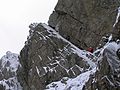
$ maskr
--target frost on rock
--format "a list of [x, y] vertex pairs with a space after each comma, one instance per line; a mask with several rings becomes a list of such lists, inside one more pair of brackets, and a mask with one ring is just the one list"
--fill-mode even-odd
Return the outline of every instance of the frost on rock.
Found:
[[109, 43], [106, 47], [104, 51], [104, 56], [108, 57], [107, 58], [107, 60], [113, 71], [114, 73], [116, 69], [117, 70], [120, 69], [120, 61], [117, 55], [116, 56], [116, 51], [120, 48], [120, 44], [115, 43], [117, 42], [111, 42], [113, 43]]
[[[46, 24], [42, 24], [43, 27], [47, 29], [46, 30], [49, 32], [49, 36], [52, 36], [62, 40], [65, 42], [69, 43], [68, 44], [66, 47], [68, 48], [69, 46], [70, 50], [69, 52], [68, 50], [69, 53], [72, 52], [76, 54], [80, 57], [84, 59], [84, 61], [85, 61], [90, 65], [90, 69], [85, 72], [80, 74], [80, 75], [75, 78], [65, 78], [60, 81], [51, 83], [52, 84], [47, 85], [46, 90], [82, 90], [86, 82], [89, 80], [91, 74], [92, 76], [96, 71], [96, 65], [94, 61], [93, 60], [93, 59], [97, 59], [97, 57], [93, 54], [87, 51], [83, 50], [80, 49], [70, 42], [64, 38], [57, 32], [53, 29], [47, 25]], [[67, 53], [67, 50], [68, 49], [64, 48], [66, 51]], [[80, 69], [81, 71], [81, 68]]]
[[57, 32], [49, 26], [43, 23], [42, 22], [42, 26], [47, 29], [47, 30], [50, 34], [50, 36], [53, 36], [58, 38], [64, 41], [65, 42], [69, 43], [68, 47], [69, 45], [71, 48], [71, 52], [72, 52], [76, 53], [79, 57], [83, 58], [90, 66], [90, 68], [92, 68], [96, 67], [96, 65], [92, 60], [97, 58], [91, 53], [87, 51], [83, 50], [80, 49], [66, 39], [64, 38], [59, 34], [57, 33], [59, 32]]
[[19, 65], [20, 65], [18, 58], [18, 55], [10, 52], [11, 51], [6, 52], [6, 55], [3, 56], [0, 61], [0, 66], [1, 64], [0, 68], [2, 69], [7, 68], [7, 71], [16, 72], [16, 70], [17, 70]]
[[17, 77], [13, 77], [8, 79], [6, 79], [8, 80], [4, 79], [0, 81], [0, 85], [2, 85], [5, 89], [6, 90], [22, 90], [22, 88], [20, 84], [17, 79]]
[[81, 74], [75, 78], [71, 79], [73, 78], [68, 78], [64, 79], [64, 82], [63, 80], [56, 82], [54, 82], [46, 86], [46, 90], [82, 90], [86, 82], [89, 80], [90, 76], [91, 75], [92, 75], [96, 72], [96, 68], [94, 68], [91, 70]]
[[33, 29], [39, 24], [37, 23], [33, 23], [29, 25], [29, 27], [31, 30], [35, 30]]
[[[62, 80], [57, 82], [53, 82], [50, 84], [46, 86], [46, 90], [83, 90], [84, 86], [85, 86], [86, 89], [86, 82], [87, 84], [90, 79], [90, 76], [93, 75], [97, 75], [96, 71], [99, 72], [99, 70], [97, 66], [93, 68], [91, 69], [93, 70], [89, 70], [83, 73], [82, 73], [75, 78], [68, 78], [62, 79]], [[115, 74], [119, 75], [117, 76], [119, 79], [120, 75], [120, 67], [119, 69], [120, 65], [120, 61], [116, 55], [116, 51], [117, 51], [119, 47], [120, 49], [120, 45], [115, 42], [109, 42], [111, 43], [107, 43], [104, 47], [99, 50], [98, 51], [100, 51], [100, 58], [99, 56], [98, 60], [103, 60], [104, 57], [108, 58], [107, 59], [108, 64], [109, 64], [112, 71], [113, 75]], [[113, 82], [109, 79], [107, 75], [102, 77], [102, 78], [106, 78], [109, 81], [110, 85], [114, 85], [114, 82]], [[95, 81], [95, 78], [93, 78], [93, 82], [96, 82], [97, 78]], [[117, 82], [117, 85], [120, 85], [118, 81], [114, 81]], [[95, 51], [97, 52], [97, 50]], [[101, 73], [102, 75], [102, 72]]]
[[[34, 32], [35, 28], [38, 24], [39, 23], [33, 23], [29, 25], [30, 30], [29, 31], [29, 37], [28, 35], [27, 40], [29, 40], [32, 36]], [[26, 41], [25, 44], [26, 46], [28, 43], [28, 41]]]
[[17, 79], [17, 76], [16, 71], [17, 71], [19, 66], [21, 66], [18, 59], [18, 54], [12, 53], [9, 51], [5, 53], [7, 54], [3, 56], [0, 60], [0, 85], [2, 85], [3, 86], [5, 90], [22, 90], [22, 88], [19, 83]]
[[119, 6], [118, 11], [115, 23], [114, 23], [113, 27], [116, 27], [114, 26], [118, 23], [120, 15], [120, 8]]

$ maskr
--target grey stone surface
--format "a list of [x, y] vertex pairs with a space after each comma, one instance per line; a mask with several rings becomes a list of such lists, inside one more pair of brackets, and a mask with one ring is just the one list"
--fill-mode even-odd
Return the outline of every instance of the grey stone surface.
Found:
[[[70, 44], [71, 43], [81, 49], [87, 49], [88, 47], [92, 47], [95, 49], [99, 44], [103, 36], [107, 35], [106, 34], [110, 35], [112, 32], [113, 28], [113, 24], [115, 23], [117, 12], [118, 4], [119, 6], [118, 0], [58, 0], [58, 2], [52, 14], [51, 14], [48, 22], [49, 26], [53, 28], [56, 32], [60, 34], [63, 38], [60, 38], [55, 32], [51, 30], [47, 30], [41, 23], [39, 24], [32, 24], [28, 27], [30, 27], [30, 35], [29, 35], [24, 47], [21, 51], [19, 58], [20, 60], [21, 66], [23, 66], [18, 69], [18, 75], [19, 81], [23, 87], [24, 90], [44, 90], [45, 86], [54, 81], [60, 80], [64, 77], [68, 77], [72, 78], [75, 77], [81, 73], [85, 71], [89, 70], [90, 66], [85, 60], [73, 51], [74, 46]], [[95, 75], [91, 76], [91, 78], [84, 88], [84, 90], [96, 90], [98, 87], [98, 90], [119, 90], [119, 87], [115, 87], [110, 85], [107, 78], [103, 79], [101, 78], [111, 75], [110, 78], [115, 74], [111, 73], [113, 69], [111, 68], [107, 58], [104, 56], [99, 65], [99, 70]], [[91, 58], [91, 61], [96, 61], [97, 60], [93, 60], [94, 56], [86, 54], [86, 58], [87, 57]], [[105, 51], [105, 53], [112, 55], [109, 51]], [[97, 79], [96, 83], [92, 83], [94, 79]], [[70, 43], [63, 39], [67, 39]]]
[[[30, 37], [26, 43], [27, 43], [21, 51], [19, 59], [22, 66], [18, 71], [18, 77], [21, 84], [25, 90], [43, 90], [47, 84], [51, 83], [51, 82], [59, 80], [64, 77], [75, 77], [82, 72], [89, 68], [89, 64], [85, 61], [84, 61], [82, 57], [79, 56], [73, 51], [74, 47], [63, 38], [61, 38], [55, 33], [53, 32], [56, 30], [51, 31], [51, 30], [48, 31], [44, 26], [43, 28], [42, 24], [38, 24], [35, 28], [33, 32], [34, 33], [29, 35], [32, 35], [28, 37]], [[47, 26], [50, 28], [52, 27]], [[38, 84], [39, 82], [39, 86]]]
[[103, 53], [103, 58], [99, 61], [98, 66], [97, 73], [96, 71], [95, 75], [91, 76], [90, 80], [89, 81], [86, 85], [85, 90], [97, 90], [95, 89], [102, 90], [119, 90], [120, 88], [120, 60], [116, 54], [116, 49], [114, 45], [112, 47], [108, 48], [105, 49]]
[[113, 29], [113, 24], [114, 24], [117, 12], [117, 9], [119, 4], [117, 0], [58, 0], [58, 3], [55, 8], [55, 11], [52, 13], [48, 22], [50, 26], [54, 27], [64, 38], [68, 39], [77, 46], [85, 49], [89, 47], [93, 47], [95, 48], [98, 46], [101, 39], [101, 38], [107, 34], [110, 34]]
[[18, 58], [18, 54], [12, 53], [9, 51], [5, 53], [7, 54], [3, 56], [0, 60], [0, 90], [22, 90], [22, 89], [17, 79], [17, 72], [16, 74], [17, 69], [20, 65]]

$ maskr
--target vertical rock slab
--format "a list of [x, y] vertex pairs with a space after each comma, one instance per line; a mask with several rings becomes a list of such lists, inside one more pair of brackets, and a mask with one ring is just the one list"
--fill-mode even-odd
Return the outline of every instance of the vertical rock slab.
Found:
[[58, 2], [55, 8], [55, 11], [52, 13], [48, 22], [50, 26], [54, 27], [63, 37], [69, 40], [77, 46], [83, 48], [92, 47], [96, 48], [94, 47], [98, 46], [99, 42], [103, 36], [110, 33], [113, 28], [113, 24], [115, 23], [115, 19], [117, 14], [116, 10], [117, 10], [119, 4], [117, 0], [116, 1], [114, 0], [58, 0]]

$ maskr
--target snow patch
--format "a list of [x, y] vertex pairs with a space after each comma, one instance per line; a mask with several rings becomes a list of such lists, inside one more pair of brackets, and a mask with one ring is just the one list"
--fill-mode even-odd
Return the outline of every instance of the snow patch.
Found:
[[46, 24], [42, 23], [41, 25], [45, 28], [47, 29], [47, 31], [52, 35], [50, 36], [54, 36], [60, 39], [61, 39], [66, 42], [69, 43], [70, 47], [71, 45], [71, 50], [79, 56], [82, 57], [86, 62], [87, 60], [87, 62], [90, 66], [90, 68], [92, 68], [96, 67], [96, 64], [90, 59], [92, 58], [87, 57], [86, 54], [89, 56], [95, 56], [93, 54], [87, 51], [83, 50], [80, 49], [67, 40], [60, 35], [57, 33], [59, 32], [57, 32], [49, 26]]
[[[1, 79], [0, 84], [1, 85], [6, 89], [4, 90], [22, 90], [22, 88], [20, 84], [17, 79], [17, 75], [16, 72], [17, 71], [19, 66], [21, 66], [20, 62], [19, 64], [18, 54], [12, 53], [9, 51], [5, 53], [7, 54], [3, 56], [0, 60], [0, 72], [2, 75]], [[2, 78], [6, 78], [7, 79], [2, 79]], [[5, 74], [7, 75], [4, 75]]]
[[113, 27], [115, 27], [115, 26], [118, 22], [120, 15], [120, 7], [118, 7], [118, 11], [115, 23], [114, 23]]
[[13, 77], [6, 80], [6, 79], [1, 80], [0, 83], [2, 85], [5, 87], [5, 90], [22, 90], [22, 88], [20, 84], [17, 79], [17, 77]]
[[7, 68], [7, 70], [10, 70], [12, 72], [16, 72], [16, 71], [18, 68], [18, 66], [21, 66], [18, 59], [18, 54], [12, 53], [9, 51], [5, 53], [7, 54], [3, 56], [0, 61], [1, 63], [1, 67], [2, 65], [1, 70], [3, 68]]
[[37, 73], [40, 78], [40, 72], [37, 66], [36, 67]]
[[91, 70], [81, 74], [75, 78], [71, 79], [73, 78], [66, 78], [68, 79], [64, 80], [64, 82], [62, 81], [54, 82], [46, 86], [46, 90], [82, 90], [86, 82], [88, 82], [88, 81], [90, 77], [90, 75], [92, 75], [96, 72], [96, 68], [94, 68]]

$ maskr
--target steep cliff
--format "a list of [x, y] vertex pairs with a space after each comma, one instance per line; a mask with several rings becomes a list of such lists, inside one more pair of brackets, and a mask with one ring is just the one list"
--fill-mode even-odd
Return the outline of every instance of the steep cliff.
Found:
[[91, 68], [95, 66], [95, 63], [91, 60], [95, 57], [92, 54], [84, 50], [81, 50], [65, 39], [60, 35], [53, 29], [47, 25], [45, 24], [38, 24], [35, 28], [31, 28], [30, 32], [31, 32], [27, 42], [26, 43], [25, 47], [22, 50], [20, 54], [20, 60], [22, 67], [19, 71], [18, 73], [19, 79], [23, 86], [25, 90], [31, 90], [29, 89], [36, 90], [42, 90], [46, 87], [45, 86], [54, 81], [60, 80], [61, 78], [66, 77], [75, 77], [79, 75], [79, 74], [91, 69]]
[[120, 90], [120, 60], [116, 54], [117, 49], [120, 48], [120, 44], [118, 44], [114, 42], [110, 43], [106, 46], [106, 47], [103, 52], [103, 56], [98, 62], [97, 70], [95, 74], [90, 78], [85, 87], [85, 90], [97, 90], [95, 89], [102, 90]]
[[64, 38], [68, 39], [77, 46], [83, 48], [93, 47], [95, 48], [98, 46], [101, 39], [101, 38], [107, 34], [111, 34], [110, 33], [113, 28], [113, 24], [115, 23], [115, 19], [117, 14], [117, 9], [119, 4], [118, 0], [58, 0], [58, 2], [55, 8], [55, 11], [52, 13], [48, 22], [50, 26], [54, 27]]
[[[57, 82], [54, 82], [48, 85], [46, 90], [120, 90], [120, 60], [116, 54], [116, 51], [119, 47], [120, 49], [120, 44], [118, 44], [114, 42], [110, 43], [109, 43], [103, 48], [102, 49], [100, 57], [96, 60], [98, 60], [98, 63], [96, 62], [98, 65], [96, 65], [96, 67], [91, 70], [87, 71], [83, 73], [82, 73], [75, 78], [66, 78], [64, 79], [64, 78]], [[62, 81], [64, 80], [64, 82]]]
[[[47, 25], [42, 23], [36, 24], [31, 24], [28, 39], [25, 43], [25, 47], [21, 50], [19, 58], [21, 66], [17, 72], [18, 79], [20, 83], [24, 90], [45, 90], [43, 89], [50, 90], [119, 90], [120, 83], [119, 79], [120, 60], [116, 54], [117, 49], [119, 48], [119, 44], [114, 40], [112, 40], [110, 34], [113, 34], [113, 29], [119, 31], [119, 28], [115, 28], [120, 25], [117, 23], [119, 22], [118, 18], [116, 19], [118, 12], [118, 7], [119, 3], [118, 0], [58, 0], [55, 10], [51, 15]], [[98, 46], [99, 48], [93, 54], [85, 50], [89, 47], [93, 47], [94, 51]], [[108, 41], [102, 42], [102, 38]], [[120, 37], [116, 33], [115, 36]]]

